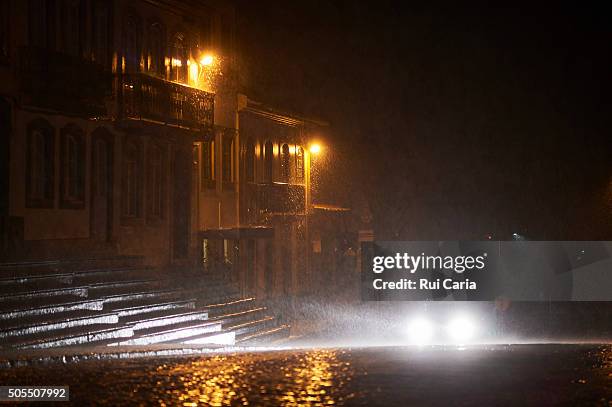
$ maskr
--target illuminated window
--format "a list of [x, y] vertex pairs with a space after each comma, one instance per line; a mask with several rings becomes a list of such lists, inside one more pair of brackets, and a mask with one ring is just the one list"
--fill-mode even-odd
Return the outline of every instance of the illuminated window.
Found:
[[188, 54], [187, 41], [182, 33], [178, 33], [174, 35], [171, 45], [171, 51], [169, 75], [169, 80], [182, 83], [187, 83], [188, 79], [188, 65], [187, 67]]
[[124, 146], [122, 162], [122, 215], [127, 218], [135, 218], [140, 216], [141, 194], [141, 184], [142, 174], [141, 165], [142, 165], [140, 144], [133, 140], [128, 140]]
[[203, 239], [202, 244], [202, 264], [205, 271], [208, 271], [210, 267], [209, 240], [207, 239]]
[[68, 125], [61, 129], [60, 133], [61, 145], [61, 150], [60, 207], [64, 208], [81, 209], [85, 207], [84, 197], [85, 183], [85, 141], [83, 131], [75, 125]]
[[238, 256], [238, 241], [231, 239], [223, 239], [223, 262], [227, 265], [231, 265], [236, 264]]
[[290, 152], [288, 144], [283, 144], [281, 148], [281, 173], [282, 179], [285, 183], [289, 181], [290, 173]]
[[264, 150], [264, 182], [268, 183], [272, 183], [273, 179], [273, 143], [269, 141], [265, 143]]
[[55, 143], [55, 130], [48, 122], [42, 119], [39, 119], [32, 122], [28, 125], [27, 134], [26, 178], [26, 206], [32, 208], [52, 208], [54, 202]]
[[304, 179], [304, 151], [302, 147], [298, 146], [296, 149], [296, 177], [298, 181], [303, 181]]
[[147, 178], [148, 176], [147, 193], [148, 211], [147, 215], [149, 219], [160, 219], [164, 217], [165, 201], [165, 154], [162, 148], [154, 144], [149, 147]]
[[214, 188], [215, 184], [214, 183], [215, 176], [214, 169], [215, 155], [214, 153], [215, 149], [215, 145], [214, 141], [210, 140], [211, 141], [204, 141], [202, 144], [201, 176], [202, 180], [202, 184], [203, 188]]
[[255, 145], [252, 139], [248, 138], [246, 145], [246, 159], [245, 166], [246, 164], [245, 172], [246, 182], [254, 182], [255, 178]]

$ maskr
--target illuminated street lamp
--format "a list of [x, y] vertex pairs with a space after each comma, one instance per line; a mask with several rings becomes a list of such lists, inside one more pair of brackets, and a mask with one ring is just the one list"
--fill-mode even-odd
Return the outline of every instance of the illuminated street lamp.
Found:
[[310, 147], [310, 152], [314, 154], [318, 154], [321, 150], [321, 145], [317, 143], [313, 143]]
[[205, 66], [210, 66], [214, 63], [214, 59], [213, 55], [209, 54], [203, 56], [200, 61], [200, 65]]

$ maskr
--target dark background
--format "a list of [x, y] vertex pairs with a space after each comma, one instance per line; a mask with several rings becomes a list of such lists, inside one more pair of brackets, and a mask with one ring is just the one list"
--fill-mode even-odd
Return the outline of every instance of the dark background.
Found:
[[612, 137], [610, 133], [610, 61], [612, 39], [607, 10], [593, 7], [577, 8], [452, 8], [420, 5], [406, 8], [400, 2], [282, 1], [238, 1], [237, 11], [243, 90], [254, 99], [292, 111], [329, 120], [333, 130], [318, 172], [318, 200], [348, 205], [364, 220], [371, 214], [377, 239], [461, 239], [506, 238], [516, 231], [532, 239], [612, 239]]

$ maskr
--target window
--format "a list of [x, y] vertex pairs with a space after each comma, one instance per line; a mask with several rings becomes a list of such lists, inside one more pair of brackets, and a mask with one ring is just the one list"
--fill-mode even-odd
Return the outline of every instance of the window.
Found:
[[92, 7], [93, 7], [92, 20], [92, 48], [94, 61], [106, 67], [109, 67], [111, 59], [110, 51], [111, 35], [111, 29], [110, 31], [111, 22], [110, 3], [105, 0], [94, 0]]
[[283, 144], [281, 148], [281, 173], [282, 179], [285, 183], [289, 181], [290, 173], [290, 150], [288, 144]]
[[124, 28], [124, 47], [125, 69], [126, 72], [136, 72], [140, 71], [141, 65], [142, 41], [141, 28], [141, 19], [135, 14], [130, 14], [127, 18], [125, 27]]
[[81, 32], [80, 21], [83, 21], [84, 16], [81, 10], [81, 2], [78, 0], [64, 0], [61, 2], [60, 17], [61, 24], [60, 31], [62, 51], [68, 54], [76, 57], [80, 56], [81, 50]]
[[148, 203], [148, 215], [149, 219], [162, 219], [164, 215], [165, 203], [165, 154], [163, 149], [156, 145], [151, 145], [149, 148], [147, 177], [148, 177], [148, 183], [147, 187], [148, 195], [147, 199]]
[[210, 268], [210, 255], [209, 253], [210, 249], [209, 244], [209, 240], [207, 239], [203, 239], [202, 244], [202, 264], [205, 271], [208, 271]]
[[202, 155], [201, 168], [202, 188], [214, 188], [215, 184], [214, 181], [215, 177], [214, 168], [215, 148], [215, 144], [213, 140], [202, 142]]
[[171, 44], [171, 54], [170, 63], [169, 80], [187, 84], [187, 60], [188, 50], [185, 38], [182, 33], [176, 33]]
[[233, 182], [234, 180], [233, 172], [234, 164], [234, 138], [231, 136], [223, 136], [222, 149], [222, 180], [225, 182]]
[[141, 158], [140, 144], [133, 140], [128, 140], [124, 146], [122, 165], [122, 215], [127, 218], [135, 218], [140, 216], [141, 194]]
[[155, 22], [149, 26], [148, 35], [148, 53], [146, 62], [148, 72], [157, 76], [165, 77], [164, 65], [165, 35], [165, 31], [163, 26], [160, 22]]
[[30, 46], [45, 48], [45, 47], [51, 50], [55, 50], [56, 26], [56, 4], [55, 0], [29, 0], [28, 5], [28, 42]]
[[227, 265], [233, 265], [237, 263], [239, 246], [238, 245], [238, 241], [233, 239], [223, 239], [223, 262]]
[[0, 63], [6, 62], [9, 57], [10, 19], [9, 1], [0, 1]]
[[61, 159], [60, 194], [60, 208], [84, 209], [85, 205], [84, 199], [85, 191], [85, 140], [83, 131], [77, 125], [69, 124], [60, 130], [61, 148], [60, 155]]
[[245, 163], [246, 167], [245, 176], [247, 182], [255, 182], [255, 145], [252, 138], [248, 138], [246, 145], [246, 158]]
[[304, 151], [302, 147], [298, 146], [296, 149], [296, 177], [298, 181], [299, 182], [303, 182], [304, 178]]
[[264, 182], [268, 183], [272, 183], [273, 179], [273, 143], [269, 141], [265, 143], [264, 150]]
[[102, 139], [97, 139], [94, 149], [96, 157], [95, 158], [95, 166], [96, 164], [95, 172], [96, 176], [95, 183], [95, 194], [99, 197], [105, 197], [108, 193], [108, 178], [109, 170], [107, 141]]
[[54, 193], [55, 151], [54, 147], [55, 143], [55, 130], [48, 122], [42, 119], [38, 119], [29, 124], [27, 130], [26, 184], [26, 206], [30, 208], [52, 208], [54, 203]]

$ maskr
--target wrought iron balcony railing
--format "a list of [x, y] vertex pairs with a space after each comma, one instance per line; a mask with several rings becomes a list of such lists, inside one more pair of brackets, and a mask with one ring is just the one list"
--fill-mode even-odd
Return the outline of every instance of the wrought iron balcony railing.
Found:
[[247, 183], [243, 192], [248, 211], [251, 215], [264, 214], [302, 214], [305, 210], [305, 187], [300, 185], [281, 183], [263, 184]]
[[120, 112], [123, 118], [142, 120], [149, 120], [191, 129], [192, 130], [203, 130], [212, 129], [214, 116], [214, 94], [201, 90], [176, 83], [166, 81], [141, 73], [123, 74], [118, 83], [121, 92], [120, 105]]

